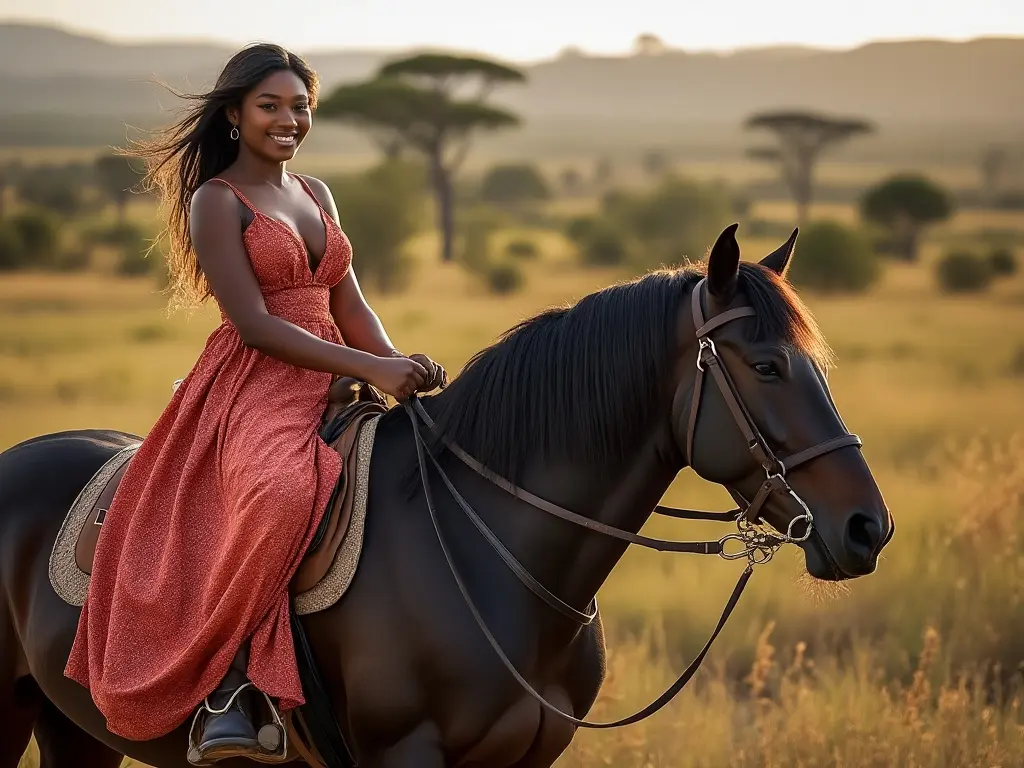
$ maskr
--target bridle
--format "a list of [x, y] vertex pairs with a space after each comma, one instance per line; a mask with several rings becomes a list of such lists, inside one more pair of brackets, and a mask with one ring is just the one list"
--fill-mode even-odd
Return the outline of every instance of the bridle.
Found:
[[[783, 493], [797, 502], [803, 512], [791, 519], [779, 544], [788, 542], [801, 543], [809, 538], [813, 528], [813, 516], [808, 506], [789, 485], [785, 477], [787, 472], [820, 456], [847, 446], [862, 446], [862, 440], [855, 434], [844, 434], [817, 444], [789, 456], [784, 461], [776, 456], [759, 430], [739, 396], [737, 389], [710, 336], [711, 332], [734, 320], [755, 315], [753, 308], [748, 306], [727, 310], [705, 322], [702, 307], [701, 295], [706, 279], [702, 279], [695, 287], [692, 293], [691, 309], [698, 342], [697, 371], [686, 430], [685, 455], [686, 463], [693, 468], [693, 446], [705, 375], [709, 370], [746, 442], [748, 449], [765, 472], [765, 480], [752, 500], [748, 503], [734, 488], [726, 487], [743, 512], [739, 520], [741, 528], [760, 522], [762, 507], [773, 493]], [[794, 537], [794, 528], [798, 522], [806, 522], [806, 528], [802, 536]], [[758, 548], [765, 562], [774, 550]]]
[[[412, 425], [420, 474], [428, 510], [441, 547], [459, 589], [473, 617], [497, 655], [519, 684], [547, 710], [578, 727], [605, 729], [639, 722], [663, 708], [693, 677], [735, 607], [753, 571], [753, 567], [768, 561], [783, 544], [805, 542], [812, 534], [814, 518], [808, 506], [790, 486], [786, 478], [787, 472], [820, 456], [847, 446], [862, 446], [861, 438], [849, 433], [821, 442], [781, 460], [773, 453], [744, 406], [710, 336], [713, 331], [734, 320], [756, 315], [752, 307], [730, 309], [705, 322], [701, 297], [706, 288], [706, 278], [697, 283], [692, 292], [692, 310], [698, 344], [697, 371], [686, 430], [686, 460], [692, 464], [694, 435], [706, 371], [711, 373], [751, 452], [765, 471], [766, 479], [750, 503], [733, 489], [727, 487], [739, 508], [724, 512], [680, 509], [656, 505], [654, 513], [682, 519], [735, 522], [738, 530], [715, 541], [691, 542], [654, 539], [581, 516], [524, 490], [490, 470], [440, 433], [432, 419], [415, 396], [403, 403]], [[537, 581], [504, 545], [458, 491], [427, 446], [419, 429], [418, 416], [438, 439], [467, 466], [513, 496], [559, 518], [598, 533], [655, 550], [715, 555], [727, 560], [748, 559], [711, 636], [689, 666], [661, 696], [639, 712], [616, 721], [599, 723], [578, 719], [552, 705], [525, 680], [505, 654], [476, 607], [457, 568], [439, 524], [427, 472], [428, 461], [435, 469], [460, 508], [523, 584], [556, 611], [585, 627], [598, 615], [596, 595], [584, 612], [570, 606]], [[790, 521], [784, 534], [761, 526], [760, 510], [773, 492], [795, 499], [802, 511]], [[743, 550], [728, 553], [725, 545], [732, 540], [742, 543]], [[794, 526], [802, 520], [807, 528], [800, 537], [794, 536]]]

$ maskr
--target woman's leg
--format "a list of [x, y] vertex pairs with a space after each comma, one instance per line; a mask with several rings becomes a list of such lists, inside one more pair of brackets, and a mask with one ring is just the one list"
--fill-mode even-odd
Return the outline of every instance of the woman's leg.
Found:
[[197, 749], [190, 749], [188, 757], [190, 764], [206, 764], [227, 758], [261, 753], [258, 737], [259, 724], [257, 720], [259, 693], [247, 678], [249, 642], [245, 641], [238, 650], [225, 677], [201, 707], [195, 734]]

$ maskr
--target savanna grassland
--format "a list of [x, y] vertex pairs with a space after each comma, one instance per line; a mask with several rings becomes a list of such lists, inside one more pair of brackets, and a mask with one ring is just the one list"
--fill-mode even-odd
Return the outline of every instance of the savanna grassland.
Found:
[[[1024, 235], [1024, 214], [970, 210], [931, 230], [918, 265], [886, 263], [884, 279], [867, 293], [847, 298], [803, 293], [838, 356], [831, 387], [847, 426], [864, 439], [864, 451], [896, 520], [897, 532], [874, 575], [833, 590], [806, 580], [796, 551], [783, 550], [756, 575], [696, 680], [668, 708], [641, 724], [613, 731], [582, 731], [559, 766], [843, 766], [1014, 766], [1024, 764], [1024, 555], [1024, 276], [1009, 277], [978, 296], [940, 294], [930, 265], [947, 246], [987, 227]], [[215, 309], [168, 316], [152, 278], [123, 278], [97, 271], [72, 275], [23, 273], [0, 276], [0, 449], [42, 432], [85, 427], [111, 427], [145, 433], [171, 395], [171, 381], [185, 374], [217, 320]], [[741, 566], [722, 560], [630, 551], [598, 595], [609, 635], [609, 678], [591, 719], [607, 720], [631, 712], [659, 694], [699, 649], [717, 620]], [[520, 293], [495, 297], [457, 265], [437, 265], [435, 236], [424, 233], [412, 243], [418, 266], [408, 293], [369, 297], [399, 348], [429, 353], [454, 373], [469, 356], [522, 317], [553, 304], [566, 303], [627, 276], [610, 268], [579, 268], [568, 242], [552, 231], [522, 231], [501, 236], [530, 236], [539, 244], [540, 258], [524, 264], [525, 286]], [[666, 498], [666, 503], [721, 509], [732, 503], [725, 492], [683, 473]], [[647, 533], [686, 540], [725, 533], [714, 525], [653, 521]], [[745, 259], [757, 259], [778, 242], [747, 237], [739, 230]], [[761, 218], [790, 221], [793, 207], [775, 202], [754, 205]], [[854, 219], [854, 208], [833, 204], [812, 209], [812, 215]], [[153, 210], [138, 203], [131, 216], [148, 219]], [[822, 168], [826, 178], [842, 169]], [[939, 169], [954, 178], [959, 169]]]

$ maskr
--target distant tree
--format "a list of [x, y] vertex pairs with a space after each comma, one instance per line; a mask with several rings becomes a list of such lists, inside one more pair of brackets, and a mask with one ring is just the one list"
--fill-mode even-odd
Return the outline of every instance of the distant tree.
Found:
[[8, 221], [8, 225], [16, 231], [23, 248], [24, 257], [29, 264], [36, 267], [45, 267], [55, 264], [58, 260], [60, 244], [60, 226], [53, 213], [43, 210], [26, 210], [12, 216]]
[[141, 167], [137, 168], [132, 159], [118, 154], [105, 154], [98, 157], [95, 162], [95, 168], [98, 185], [103, 192], [116, 206], [119, 224], [124, 224], [126, 205], [134, 185], [141, 180]]
[[998, 198], [1009, 163], [1009, 156], [1005, 147], [993, 146], [986, 148], [981, 157], [979, 167], [984, 195], [990, 203]]
[[824, 151], [845, 141], [856, 135], [872, 132], [874, 128], [868, 121], [858, 119], [836, 118], [805, 111], [779, 111], [756, 114], [745, 120], [745, 129], [765, 129], [775, 134], [778, 145], [774, 147], [756, 147], [748, 150], [748, 156], [777, 164], [784, 182], [789, 189], [797, 208], [797, 224], [802, 225], [807, 222], [808, 210], [813, 197], [813, 176], [816, 163]]
[[636, 55], [647, 56], [664, 54], [668, 49], [664, 42], [658, 36], [651, 33], [642, 33], [635, 38], [633, 48]]
[[34, 168], [21, 175], [17, 182], [17, 195], [23, 201], [31, 205], [49, 210], [66, 217], [74, 216], [84, 211], [87, 206], [85, 196], [85, 186], [74, 169], [56, 168]]
[[614, 167], [611, 159], [606, 156], [602, 156], [595, 161], [593, 172], [593, 182], [596, 187], [601, 188], [610, 183], [614, 174]]
[[366, 172], [326, 180], [337, 203], [345, 230], [353, 245], [353, 261], [360, 281], [384, 293], [398, 293], [408, 285], [415, 264], [404, 249], [405, 244], [420, 228], [423, 222], [423, 209], [426, 199], [426, 182], [422, 168], [408, 160], [386, 160]]
[[571, 167], [563, 169], [559, 176], [559, 184], [564, 194], [573, 195], [577, 194], [582, 190], [583, 180], [579, 171]]
[[10, 161], [0, 165], [0, 222], [4, 218], [6, 211], [5, 205], [7, 196], [8, 189], [13, 188], [17, 185], [20, 176], [23, 171], [23, 167], [20, 161]]
[[525, 163], [497, 165], [488, 171], [481, 184], [480, 195], [481, 199], [489, 203], [514, 205], [528, 202], [544, 200], [550, 198], [550, 190], [543, 176], [533, 165]]
[[[519, 70], [487, 59], [439, 54], [421, 54], [392, 61], [381, 67], [374, 77], [366, 81], [339, 86], [320, 103], [318, 113], [321, 117], [351, 124], [367, 132], [389, 157], [406, 147], [420, 152], [427, 160], [431, 185], [437, 208], [438, 226], [442, 234], [441, 258], [444, 262], [453, 260], [454, 212], [453, 176], [465, 159], [473, 133], [516, 126], [520, 119], [511, 112], [486, 104], [485, 100], [497, 84], [525, 81], [525, 75]], [[477, 84], [476, 94], [469, 98], [456, 97], [456, 92], [462, 93], [468, 82]]]
[[953, 208], [951, 198], [944, 189], [925, 177], [917, 174], [899, 174], [886, 179], [867, 190], [861, 201], [861, 214], [863, 219], [888, 229], [893, 239], [891, 245], [896, 255], [904, 261], [916, 261], [918, 244], [922, 232], [927, 225], [950, 218]]
[[641, 163], [645, 173], [652, 178], [657, 178], [662, 176], [669, 170], [670, 162], [667, 152], [657, 149], [652, 149], [644, 152]]

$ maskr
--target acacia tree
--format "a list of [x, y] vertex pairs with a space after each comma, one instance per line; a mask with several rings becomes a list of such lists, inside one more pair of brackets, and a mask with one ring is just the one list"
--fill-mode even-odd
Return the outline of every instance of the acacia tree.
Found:
[[[471, 136], [477, 132], [517, 126], [520, 118], [510, 112], [485, 103], [485, 99], [498, 84], [526, 81], [520, 70], [487, 59], [439, 54], [419, 54], [387, 63], [369, 80], [340, 86], [327, 96], [318, 107], [318, 114], [328, 119], [348, 123], [366, 132], [389, 157], [406, 147], [420, 152], [426, 159], [442, 238], [441, 257], [443, 261], [452, 261], [454, 236], [454, 205], [452, 179], [468, 153]], [[475, 84], [475, 92], [464, 95]]]
[[813, 195], [813, 176], [815, 165], [824, 151], [847, 140], [856, 135], [872, 132], [875, 126], [862, 119], [836, 118], [805, 111], [780, 111], [755, 114], [747, 119], [744, 127], [748, 129], [763, 129], [774, 133], [777, 140], [777, 146], [749, 148], [747, 155], [753, 158], [776, 163], [797, 207], [797, 223], [801, 226], [806, 223], [808, 211]]
[[953, 202], [946, 190], [924, 176], [917, 174], [898, 174], [880, 182], [866, 191], [861, 201], [861, 215], [866, 220], [888, 229], [891, 234], [894, 253], [900, 259], [912, 262], [917, 260], [919, 239], [926, 226], [949, 218], [953, 211]]

